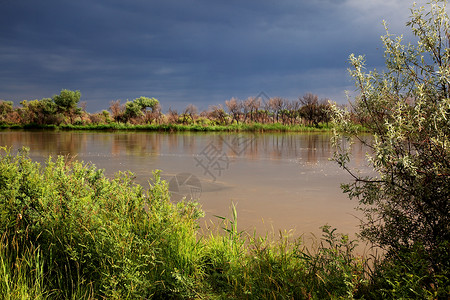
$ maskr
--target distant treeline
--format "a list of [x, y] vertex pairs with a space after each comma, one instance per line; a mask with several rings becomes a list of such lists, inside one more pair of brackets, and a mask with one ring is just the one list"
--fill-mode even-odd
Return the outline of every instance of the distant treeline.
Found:
[[317, 95], [308, 93], [293, 101], [277, 97], [265, 100], [255, 97], [250, 97], [245, 100], [232, 98], [223, 104], [210, 106], [208, 110], [199, 112], [195, 105], [189, 104], [184, 110], [180, 111], [169, 109], [166, 114], [162, 113], [160, 102], [156, 98], [140, 97], [122, 104], [120, 100], [111, 101], [108, 109], [98, 113], [89, 113], [85, 111], [86, 103], [80, 102], [81, 93], [78, 91], [63, 90], [57, 95], [39, 100], [22, 100], [19, 107], [14, 107], [13, 102], [0, 100], [0, 125], [57, 125], [97, 125], [116, 124], [143, 125], [157, 125], [172, 124], [205, 126], [216, 125], [221, 126], [258, 123], [263, 124], [301, 125], [319, 127], [330, 122], [330, 104], [328, 99], [319, 99]]

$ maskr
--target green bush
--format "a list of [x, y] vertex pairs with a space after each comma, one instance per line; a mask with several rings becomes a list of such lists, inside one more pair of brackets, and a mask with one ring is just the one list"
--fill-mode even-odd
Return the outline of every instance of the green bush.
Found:
[[449, 279], [449, 247], [448, 243], [443, 243], [440, 248], [441, 255], [447, 256], [439, 259], [445, 263], [441, 266], [443, 271], [438, 274], [432, 271], [429, 261], [429, 253], [423, 245], [417, 244], [412, 248], [405, 248], [394, 254], [390, 253], [380, 261], [376, 261], [374, 265], [374, 272], [371, 276], [369, 284], [365, 293], [372, 298], [379, 299], [447, 299], [450, 292]]
[[196, 234], [197, 225], [196, 220], [201, 214], [195, 204], [182, 202], [174, 206], [170, 202], [167, 184], [160, 180], [159, 173], [155, 172], [153, 182], [147, 192], [133, 182], [131, 173], [120, 173], [112, 180], [107, 179], [101, 171], [92, 166], [66, 160], [60, 157], [55, 160], [50, 158], [43, 167], [31, 161], [24, 149], [15, 157], [3, 148], [4, 153], [0, 161], [0, 229], [5, 233], [4, 246], [10, 251], [15, 251], [10, 256], [19, 261], [32, 249], [41, 249], [45, 278], [44, 283], [48, 290], [58, 297], [71, 298], [78, 293], [78, 286], [91, 286], [94, 294], [110, 298], [132, 298], [156, 296], [192, 295], [190, 283], [201, 275]]

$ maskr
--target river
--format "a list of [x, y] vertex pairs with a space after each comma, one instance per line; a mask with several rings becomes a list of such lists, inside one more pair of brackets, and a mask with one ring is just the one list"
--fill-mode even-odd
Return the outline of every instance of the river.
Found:
[[[296, 234], [320, 234], [319, 227], [325, 224], [337, 227], [338, 231], [354, 235], [358, 230], [359, 221], [354, 209], [357, 203], [348, 199], [341, 191], [340, 184], [351, 181], [350, 176], [329, 159], [332, 153], [329, 133], [199, 133], [111, 132], [23, 130], [2, 130], [0, 134], [0, 145], [12, 147], [14, 152], [23, 146], [30, 147], [30, 157], [43, 163], [48, 156], [63, 155], [94, 164], [99, 168], [104, 169], [107, 176], [113, 176], [114, 172], [129, 170], [135, 174], [137, 182], [147, 187], [153, 170], [160, 169], [162, 177], [169, 182], [174, 202], [184, 196], [198, 198], [206, 215], [201, 222], [203, 228], [216, 224], [219, 216], [229, 217], [231, 202], [236, 205], [238, 216], [238, 229], [263, 234], [267, 232], [276, 234], [280, 230], [295, 230]], [[357, 164], [363, 164], [365, 154], [361, 145], [355, 144], [353, 151], [354, 159]]]

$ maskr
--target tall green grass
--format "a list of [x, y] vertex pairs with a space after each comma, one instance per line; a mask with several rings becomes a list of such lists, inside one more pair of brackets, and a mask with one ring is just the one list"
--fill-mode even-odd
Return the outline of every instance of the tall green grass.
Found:
[[16, 250], [7, 246], [6, 235], [3, 235], [0, 242], [0, 295], [3, 295], [1, 299], [46, 299], [49, 295], [44, 286], [44, 276], [42, 256], [42, 252], [39, 248], [27, 247], [19, 256]]
[[178, 131], [216, 131], [239, 132], [243, 131], [252, 132], [292, 132], [315, 131], [327, 131], [331, 129], [328, 125], [322, 124], [317, 127], [301, 125], [286, 125], [278, 123], [270, 123], [266, 124], [256, 123], [252, 123], [248, 124], [244, 123], [239, 124], [219, 125], [192, 124], [188, 125], [180, 124], [158, 124], [136, 125], [117, 123], [112, 123], [110, 124], [88, 125], [73, 125], [69, 124], [60, 126], [61, 129], [94, 130], [134, 130], [157, 131], [175, 132]]
[[251, 236], [237, 230], [237, 212], [233, 205], [231, 219], [223, 219], [224, 235], [217, 232], [210, 233], [206, 248], [207, 270], [209, 285], [224, 298], [239, 297], [253, 299], [308, 299], [351, 298], [366, 281], [365, 276], [365, 269], [366, 261], [363, 257], [354, 255], [355, 241], [349, 240], [347, 235], [338, 234], [329, 226], [322, 227], [324, 235], [316, 247], [306, 247], [303, 243], [301, 238], [293, 238], [290, 232], [280, 232], [277, 240], [267, 236]]
[[421, 265], [420, 250], [412, 256], [414, 269], [397, 260], [388, 260], [375, 265], [379, 268], [369, 274], [365, 257], [355, 254], [355, 241], [327, 226], [322, 227], [323, 234], [314, 247], [306, 247], [300, 238], [295, 238], [287, 232], [280, 233], [278, 238], [252, 235], [238, 231], [236, 207], [232, 206], [230, 218], [219, 217], [220, 225], [206, 234], [199, 231], [198, 220], [204, 215], [196, 202], [171, 202], [167, 184], [156, 171], [147, 188], [134, 184], [132, 173], [120, 172], [111, 179], [105, 177], [102, 171], [91, 165], [61, 157], [49, 158], [44, 165], [31, 161], [25, 148], [15, 155], [2, 147], [0, 161], [0, 228], [3, 233], [0, 243], [0, 299], [259, 299], [331, 299], [360, 297], [371, 298], [419, 295], [434, 298], [445, 294], [449, 279], [443, 274], [440, 288], [429, 286], [425, 277], [426, 267]]
[[42, 125], [32, 124], [22, 125], [14, 124], [10, 125], [6, 124], [1, 124], [0, 129], [50, 129], [73, 130], [114, 130], [152, 131], [169, 132], [183, 132], [187, 131], [198, 132], [315, 132], [328, 131], [332, 129], [329, 125], [321, 124], [318, 127], [302, 125], [286, 125], [278, 123], [270, 123], [266, 124], [256, 123], [244, 124], [246, 123], [224, 125], [202, 124], [192, 124], [188, 125], [180, 124], [154, 124], [138, 125], [119, 123], [102, 124], [91, 124], [85, 125], [63, 124], [58, 126], [56, 125]]
[[146, 297], [154, 295], [191, 294], [189, 285], [185, 279], [196, 280], [201, 277], [202, 272], [197, 253], [199, 249], [196, 233], [197, 226], [196, 219], [202, 214], [193, 203], [181, 202], [175, 206], [170, 202], [167, 184], [161, 181], [157, 171], [148, 191], [133, 183], [129, 173], [118, 173], [114, 179], [107, 179], [101, 171], [92, 166], [73, 161], [68, 161], [63, 158], [49, 159], [43, 167], [29, 159], [25, 151], [13, 157], [7, 150], [0, 160], [0, 226], [6, 237], [3, 242], [3, 247], [19, 260], [24, 259], [23, 254], [40, 249], [44, 273], [43, 285], [53, 294], [66, 298], [72, 298], [80, 293], [79, 286], [90, 286], [93, 294], [116, 299]]

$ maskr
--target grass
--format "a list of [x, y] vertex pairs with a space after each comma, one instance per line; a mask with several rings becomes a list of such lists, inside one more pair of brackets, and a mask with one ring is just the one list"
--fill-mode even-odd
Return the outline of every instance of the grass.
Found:
[[58, 126], [56, 125], [47, 125], [29, 124], [25, 125], [13, 124], [9, 125], [5, 124], [0, 125], [0, 129], [50, 129], [73, 130], [114, 130], [152, 131], [173, 132], [181, 132], [185, 131], [202, 132], [300, 132], [323, 131], [327, 131], [331, 130], [331, 126], [324, 124], [320, 124], [318, 127], [302, 125], [285, 125], [278, 123], [263, 124], [259, 123], [244, 124], [216, 125], [204, 125], [194, 124], [190, 125], [176, 124], [157, 124], [137, 125], [118, 123], [111, 123], [107, 124], [95, 124], [83, 125], [63, 124]]
[[232, 206], [230, 218], [219, 217], [220, 225], [215, 229], [203, 234], [199, 231], [198, 220], [204, 214], [196, 202], [171, 203], [167, 183], [155, 172], [148, 188], [135, 184], [130, 173], [118, 173], [111, 179], [105, 177], [102, 171], [91, 165], [61, 157], [48, 159], [44, 166], [32, 161], [25, 148], [16, 155], [11, 155], [8, 149], [3, 148], [0, 160], [0, 228], [3, 233], [0, 243], [0, 299], [231, 299], [331, 299], [361, 297], [370, 298], [419, 295], [434, 299], [448, 287], [445, 275], [441, 279], [440, 290], [429, 285], [427, 280], [415, 281], [424, 271], [420, 258], [413, 256], [418, 271], [407, 270], [395, 260], [388, 261], [375, 272], [368, 273], [367, 259], [355, 254], [356, 243], [329, 226], [322, 226], [323, 235], [314, 247], [306, 247], [300, 238], [295, 238], [288, 232], [280, 233], [277, 239], [238, 232], [236, 207]]

